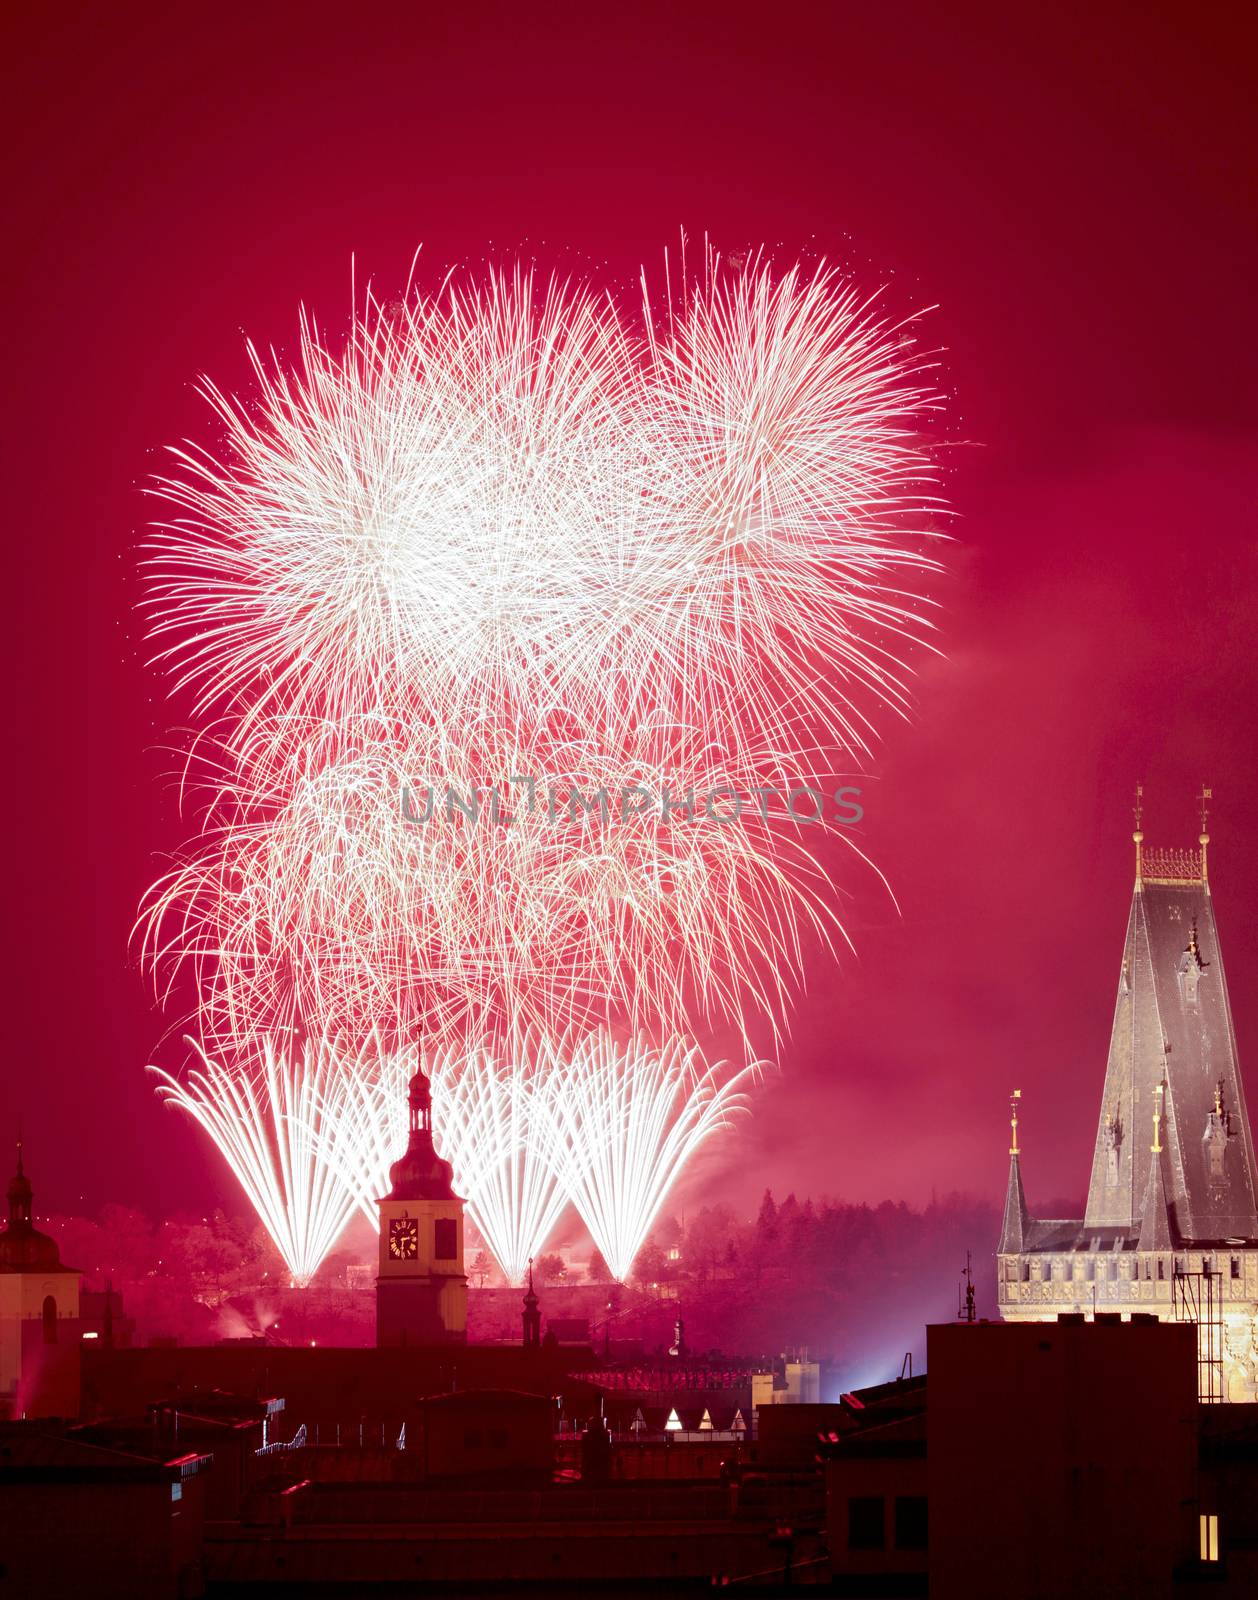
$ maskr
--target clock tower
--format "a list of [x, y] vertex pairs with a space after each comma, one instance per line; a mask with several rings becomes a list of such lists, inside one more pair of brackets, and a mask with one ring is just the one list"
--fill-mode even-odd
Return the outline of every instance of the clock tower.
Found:
[[453, 1191], [451, 1166], [438, 1156], [433, 1143], [431, 1088], [422, 1070], [411, 1079], [409, 1090], [409, 1143], [404, 1155], [390, 1168], [391, 1191], [380, 1200], [380, 1251], [377, 1284], [377, 1346], [434, 1345], [466, 1342], [467, 1284], [463, 1261], [463, 1202]]

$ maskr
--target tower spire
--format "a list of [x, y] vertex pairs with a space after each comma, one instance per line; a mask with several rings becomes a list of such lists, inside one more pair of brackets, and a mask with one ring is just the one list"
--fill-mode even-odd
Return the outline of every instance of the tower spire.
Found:
[[1021, 1090], [1014, 1090], [1010, 1097], [1011, 1140], [1010, 1145], [1010, 1171], [999, 1246], [999, 1254], [1020, 1254], [1026, 1249], [1030, 1239], [1031, 1219], [1028, 1211], [1020, 1172], [1019, 1151], [1017, 1132], [1018, 1121], [1017, 1113]]
[[533, 1259], [530, 1255], [528, 1263], [527, 1293], [524, 1298], [522, 1315], [523, 1345], [525, 1349], [539, 1349], [541, 1344], [539, 1300], [534, 1288]]
[[1153, 1137], [1148, 1180], [1141, 1214], [1138, 1249], [1150, 1251], [1166, 1251], [1172, 1249], [1174, 1242], [1162, 1164], [1161, 1126], [1166, 1085], [1164, 1080], [1156, 1086], [1153, 1119]]

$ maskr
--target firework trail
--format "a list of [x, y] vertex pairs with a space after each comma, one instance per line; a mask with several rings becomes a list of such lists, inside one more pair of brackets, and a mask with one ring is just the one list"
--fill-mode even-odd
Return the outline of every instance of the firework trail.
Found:
[[157, 1093], [192, 1116], [218, 1147], [274, 1242], [296, 1286], [306, 1287], [353, 1212], [354, 1199], [336, 1173], [335, 1151], [339, 1135], [336, 1116], [335, 1077], [328, 1052], [308, 1049], [290, 1057], [276, 1050], [269, 1040], [264, 1042], [259, 1075], [236, 1073], [204, 1055], [193, 1040], [188, 1041], [203, 1063], [180, 1082], [156, 1067], [148, 1068], [162, 1080]]
[[[553, 816], [543, 795], [530, 814], [522, 787], [502, 784], [497, 816], [453, 814], [439, 778], [464, 802], [477, 788], [475, 768], [448, 746], [442, 759], [416, 740], [394, 745], [366, 738], [334, 764], [302, 773], [282, 806], [224, 822], [150, 892], [144, 907], [144, 956], [168, 988], [186, 967], [200, 992], [202, 1035], [228, 1056], [248, 1056], [261, 1017], [271, 1031], [299, 1029], [307, 1017], [352, 1048], [374, 1036], [396, 1051], [415, 1039], [446, 1042], [536, 1028], [554, 1034], [597, 1025], [610, 1012], [631, 1028], [678, 1035], [703, 1015], [719, 1021], [752, 1009], [777, 1024], [801, 967], [803, 932], [825, 941], [843, 937], [829, 880], [807, 848], [805, 831], [776, 805], [723, 822], [618, 806], [617, 787], [627, 770], [645, 793], [744, 793], [723, 766], [696, 763], [682, 775], [647, 766], [648, 739], [635, 740], [628, 768], [607, 761], [588, 743], [554, 753]], [[611, 798], [602, 812], [587, 812], [578, 799], [600, 794]], [[512, 746], [493, 770], [514, 771], [522, 753]], [[412, 805], [434, 813], [419, 825]]]
[[675, 1039], [658, 1048], [643, 1040], [618, 1043], [602, 1030], [567, 1049], [556, 1050], [554, 1091], [545, 1104], [553, 1121], [552, 1142], [562, 1154], [564, 1185], [615, 1278], [623, 1282], [677, 1178], [701, 1144], [747, 1106], [745, 1088], [762, 1062], [733, 1072], [724, 1062], [705, 1068], [698, 1050]]

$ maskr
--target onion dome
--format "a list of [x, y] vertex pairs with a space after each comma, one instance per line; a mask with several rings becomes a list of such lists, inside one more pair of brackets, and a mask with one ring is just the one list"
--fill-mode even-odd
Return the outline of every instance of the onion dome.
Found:
[[54, 1239], [33, 1227], [32, 1219], [32, 1187], [23, 1167], [21, 1143], [19, 1139], [17, 1169], [7, 1188], [9, 1217], [7, 1225], [0, 1233], [0, 1272], [26, 1272], [39, 1273], [73, 1271], [61, 1263], [59, 1248]]
[[452, 1166], [435, 1151], [432, 1133], [432, 1101], [429, 1081], [421, 1069], [409, 1082], [410, 1129], [407, 1149], [390, 1170], [391, 1190], [385, 1198], [392, 1200], [429, 1200], [458, 1201], [454, 1191]]

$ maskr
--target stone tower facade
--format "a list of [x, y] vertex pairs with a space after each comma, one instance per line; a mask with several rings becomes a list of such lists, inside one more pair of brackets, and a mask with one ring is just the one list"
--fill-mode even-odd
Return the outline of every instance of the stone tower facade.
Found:
[[19, 1142], [16, 1173], [7, 1188], [8, 1222], [0, 1232], [0, 1420], [48, 1416], [77, 1417], [80, 1398], [80, 1273], [62, 1262], [56, 1241], [33, 1226], [32, 1187], [23, 1167], [22, 1148]]
[[998, 1305], [1005, 1321], [1048, 1320], [1061, 1313], [1150, 1315], [1199, 1323], [1203, 1399], [1258, 1400], [1258, 1208], [1254, 1154], [1207, 870], [1205, 810], [1197, 851], [1146, 849], [1137, 810], [1135, 883], [1123, 956], [1084, 1218], [1048, 1220], [1030, 1216], [1023, 1189], [1015, 1103], [1009, 1179], [998, 1259]]
[[451, 1166], [439, 1157], [433, 1144], [431, 1092], [428, 1080], [420, 1071], [409, 1085], [409, 1138], [407, 1150], [390, 1170], [391, 1191], [380, 1200], [379, 1266], [377, 1282], [377, 1346], [426, 1346], [466, 1342], [467, 1280], [464, 1268], [464, 1202], [453, 1192]]

